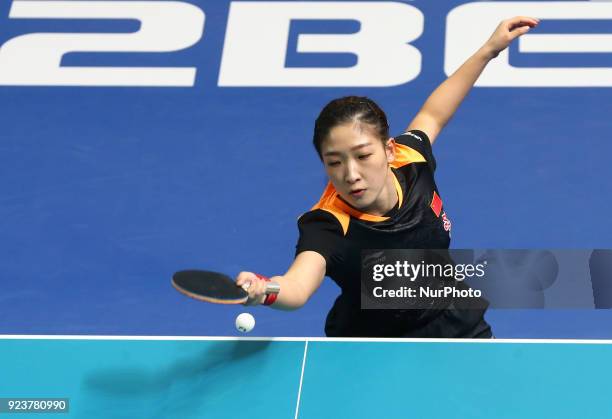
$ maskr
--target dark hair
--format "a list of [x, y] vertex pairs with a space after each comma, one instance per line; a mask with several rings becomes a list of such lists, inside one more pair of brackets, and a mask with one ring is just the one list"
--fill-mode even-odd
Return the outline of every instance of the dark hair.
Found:
[[331, 130], [338, 125], [351, 122], [356, 122], [369, 125], [373, 129], [375, 134], [380, 138], [384, 144], [389, 137], [389, 128], [386, 116], [380, 107], [373, 101], [366, 97], [350, 96], [335, 99], [330, 102], [324, 107], [316, 120], [314, 129], [313, 144], [320, 158], [322, 158], [321, 149], [323, 141], [327, 138]]

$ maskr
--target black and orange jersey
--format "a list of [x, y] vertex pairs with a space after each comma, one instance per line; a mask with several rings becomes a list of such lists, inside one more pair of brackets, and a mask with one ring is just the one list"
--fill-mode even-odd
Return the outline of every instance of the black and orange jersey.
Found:
[[428, 320], [437, 316], [446, 307], [441, 307], [416, 313], [414, 309], [408, 313], [391, 310], [360, 310], [361, 276], [361, 251], [365, 249], [444, 249], [449, 247], [451, 223], [446, 213], [434, 179], [436, 164], [430, 141], [424, 132], [413, 130], [396, 137], [396, 159], [391, 164], [398, 196], [398, 205], [383, 216], [377, 216], [360, 212], [342, 200], [330, 182], [326, 188], [318, 203], [298, 220], [299, 238], [296, 248], [296, 255], [303, 251], [315, 251], [326, 259], [326, 274], [338, 284], [342, 291], [327, 318], [325, 329], [327, 336], [409, 336], [411, 329], [422, 327]]

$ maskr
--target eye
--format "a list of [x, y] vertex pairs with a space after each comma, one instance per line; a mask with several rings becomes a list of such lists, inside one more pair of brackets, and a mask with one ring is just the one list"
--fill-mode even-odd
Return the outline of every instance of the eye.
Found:
[[373, 154], [371, 153], [369, 154], [360, 155], [357, 157], [361, 160], [366, 160]]
[[340, 165], [340, 161], [328, 161], [327, 165], [330, 166], [336, 166]]

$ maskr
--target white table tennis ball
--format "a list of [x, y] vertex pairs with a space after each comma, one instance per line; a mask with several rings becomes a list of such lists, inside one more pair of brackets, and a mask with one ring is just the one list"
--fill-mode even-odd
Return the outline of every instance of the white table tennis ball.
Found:
[[255, 324], [255, 319], [251, 314], [247, 313], [242, 313], [237, 316], [235, 323], [237, 330], [244, 333], [250, 332], [254, 328]]

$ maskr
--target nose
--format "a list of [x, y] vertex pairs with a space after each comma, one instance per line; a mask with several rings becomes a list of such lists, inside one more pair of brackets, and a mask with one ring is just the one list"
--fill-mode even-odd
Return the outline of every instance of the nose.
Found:
[[360, 180], [360, 176], [358, 171], [356, 163], [352, 161], [350, 161], [346, 163], [345, 181], [350, 184], [353, 184]]

